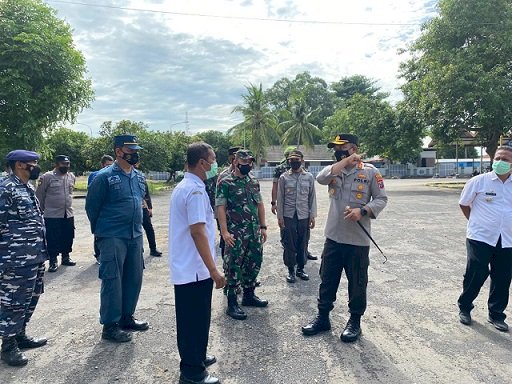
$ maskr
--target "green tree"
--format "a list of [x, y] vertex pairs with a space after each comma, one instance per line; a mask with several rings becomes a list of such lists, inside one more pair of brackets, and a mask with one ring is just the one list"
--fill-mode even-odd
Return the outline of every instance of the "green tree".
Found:
[[16, 148], [38, 149], [43, 141], [43, 135], [62, 121], [73, 121], [83, 108], [88, 107], [93, 99], [93, 92], [90, 80], [84, 78], [86, 71], [85, 57], [74, 47], [70, 26], [56, 17], [55, 11], [39, 0], [1, 0], [0, 5], [0, 135], [3, 139], [0, 143], [0, 153]]
[[45, 143], [48, 150], [47, 154], [43, 157], [43, 161], [45, 160], [53, 166], [53, 160], [56, 155], [65, 155], [69, 156], [72, 170], [79, 176], [89, 169], [88, 161], [88, 155], [84, 153], [83, 148], [87, 147], [90, 137], [85, 133], [72, 130], [67, 128], [62, 127], [55, 130], [46, 138]]
[[345, 107], [337, 110], [333, 116], [326, 121], [326, 139], [330, 139], [339, 133], [354, 133], [360, 138], [362, 152], [369, 156], [379, 155], [390, 159], [404, 162], [415, 159], [421, 148], [421, 139], [424, 134], [420, 124], [414, 120], [414, 116], [401, 105], [396, 110], [386, 101], [357, 94], [347, 101]]
[[231, 128], [228, 133], [236, 136], [242, 139], [242, 143], [250, 149], [258, 160], [264, 153], [265, 147], [276, 137], [277, 119], [270, 109], [267, 102], [261, 85], [258, 87], [252, 84], [246, 86], [247, 94], [242, 95], [243, 100], [243, 104], [235, 107], [232, 113], [241, 113], [245, 120]]
[[354, 76], [343, 77], [339, 81], [332, 83], [330, 87], [338, 99], [342, 102], [347, 101], [355, 95], [358, 94], [371, 98], [384, 99], [390, 95], [380, 92], [380, 87], [375, 86], [377, 80], [374, 80], [362, 75], [352, 75]]
[[407, 81], [402, 87], [406, 102], [413, 108], [419, 110], [426, 125], [430, 127], [433, 138], [441, 143], [448, 144], [453, 143], [463, 132], [472, 131], [477, 133], [477, 138], [492, 158], [496, 150], [500, 136], [512, 128], [512, 34], [512, 2], [508, 0], [439, 0], [439, 15], [424, 25], [422, 35], [408, 48], [412, 58], [402, 64], [400, 76]]
[[310, 122], [313, 116], [320, 108], [313, 110], [312, 111], [301, 94], [293, 98], [290, 98], [289, 103], [289, 108], [285, 111], [287, 112], [284, 116], [288, 119], [280, 123], [280, 127], [283, 129], [282, 144], [286, 145], [293, 144], [299, 145], [303, 144], [308, 148], [314, 148], [315, 137], [321, 137], [321, 132], [318, 127]]
[[280, 122], [285, 121], [289, 118], [286, 112], [291, 100], [300, 94], [303, 98], [310, 110], [318, 110], [311, 118], [310, 122], [320, 128], [324, 127], [325, 119], [330, 116], [334, 111], [335, 104], [334, 100], [335, 98], [328, 85], [321, 77], [312, 77], [308, 71], [296, 74], [295, 79], [291, 80], [287, 78], [283, 78], [276, 82], [272, 87], [265, 91], [265, 95], [272, 110], [279, 119]]
[[192, 139], [197, 140], [201, 140], [211, 145], [216, 153], [217, 162], [219, 166], [223, 166], [227, 165], [228, 156], [228, 152], [229, 148], [233, 146], [230, 137], [226, 134], [222, 132], [213, 130], [208, 131], [200, 132]]

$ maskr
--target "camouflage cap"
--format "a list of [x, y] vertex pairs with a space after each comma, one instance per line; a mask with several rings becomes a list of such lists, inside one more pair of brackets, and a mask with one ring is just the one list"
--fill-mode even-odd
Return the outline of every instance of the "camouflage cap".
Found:
[[236, 158], [246, 160], [253, 160], [255, 159], [251, 151], [250, 151], [246, 149], [239, 149], [235, 154]]

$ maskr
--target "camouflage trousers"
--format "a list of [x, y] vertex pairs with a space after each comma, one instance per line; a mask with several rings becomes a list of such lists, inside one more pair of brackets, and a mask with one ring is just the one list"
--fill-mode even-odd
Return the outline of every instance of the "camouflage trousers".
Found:
[[262, 244], [259, 236], [242, 236], [235, 234], [235, 246], [229, 247], [226, 243], [223, 259], [223, 263], [224, 271], [227, 282], [224, 292], [225, 295], [230, 295], [240, 293], [240, 287], [245, 288], [251, 288], [255, 287], [256, 280], [260, 270], [262, 262]]
[[36, 307], [40, 296], [44, 291], [43, 281], [44, 271], [44, 263], [19, 267], [7, 267], [0, 270], [0, 337], [6, 337], [15, 336], [21, 332], [30, 319]]

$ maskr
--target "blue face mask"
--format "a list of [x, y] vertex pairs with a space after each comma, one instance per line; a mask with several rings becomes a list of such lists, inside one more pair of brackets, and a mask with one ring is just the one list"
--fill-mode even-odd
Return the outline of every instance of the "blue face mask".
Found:
[[210, 170], [206, 172], [206, 178], [209, 179], [210, 179], [216, 176], [218, 172], [218, 166], [217, 162], [213, 162], [215, 163], [211, 164], [211, 168]]
[[492, 168], [497, 175], [503, 175], [508, 173], [511, 169], [511, 163], [503, 160], [498, 160], [493, 162]]

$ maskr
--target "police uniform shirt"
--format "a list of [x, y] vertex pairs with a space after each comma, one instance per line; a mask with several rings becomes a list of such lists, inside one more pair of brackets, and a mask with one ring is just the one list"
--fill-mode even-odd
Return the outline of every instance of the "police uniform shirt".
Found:
[[56, 218], [73, 217], [72, 198], [75, 182], [75, 175], [70, 172], [63, 174], [56, 170], [51, 171], [47, 172], [41, 177], [40, 182], [36, 190], [36, 195], [41, 205], [45, 218]]
[[470, 239], [483, 242], [495, 247], [501, 235], [501, 243], [503, 248], [512, 248], [512, 175], [503, 183], [494, 171], [473, 177], [466, 183], [460, 197], [459, 204], [465, 206], [470, 206], [471, 208], [469, 220], [467, 226], [467, 238]]
[[330, 206], [324, 232], [326, 237], [338, 243], [360, 246], [370, 246], [370, 239], [355, 221], [344, 219], [344, 212], [347, 206], [351, 208], [361, 208], [366, 205], [373, 213], [361, 218], [360, 222], [369, 233], [371, 233], [371, 218], [376, 218], [388, 203], [382, 176], [374, 166], [361, 162], [349, 170], [344, 169], [340, 176], [331, 174], [332, 165], [325, 167], [317, 176], [317, 181], [323, 185], [328, 185], [328, 191], [330, 199]]
[[171, 283], [175, 285], [186, 284], [203, 280], [210, 278], [210, 274], [196, 247], [190, 231], [190, 226], [199, 223], [204, 223], [211, 254], [215, 262], [216, 257], [215, 244], [216, 228], [213, 210], [203, 180], [191, 173], [186, 172], [183, 180], [176, 187], [171, 195], [169, 225], [169, 262]]
[[283, 219], [284, 217], [293, 218], [296, 212], [299, 220], [307, 219], [316, 217], [317, 213], [315, 186], [315, 180], [312, 174], [302, 169], [299, 173], [288, 170], [281, 175], [278, 182], [277, 203], [277, 219]]

